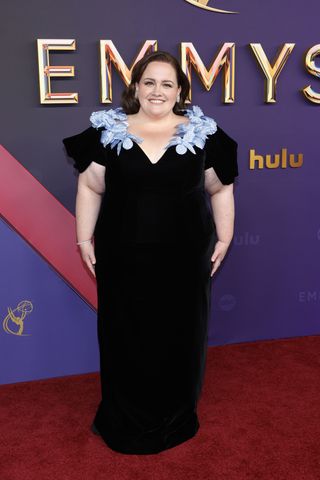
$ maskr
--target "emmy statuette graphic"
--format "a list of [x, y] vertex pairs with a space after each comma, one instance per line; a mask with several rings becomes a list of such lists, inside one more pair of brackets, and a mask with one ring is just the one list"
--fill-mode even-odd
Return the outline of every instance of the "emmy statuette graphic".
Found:
[[[218, 13], [232, 14], [236, 14], [240, 12], [238, 12], [226, 10], [215, 8], [208, 6], [210, 0], [184, 0], [187, 2], [193, 5], [206, 10]], [[212, 0], [211, 0], [211, 4], [212, 2]]]

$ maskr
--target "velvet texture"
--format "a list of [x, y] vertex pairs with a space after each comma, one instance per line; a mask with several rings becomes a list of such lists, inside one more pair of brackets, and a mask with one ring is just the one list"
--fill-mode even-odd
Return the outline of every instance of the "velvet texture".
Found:
[[100, 351], [101, 399], [94, 422], [103, 439], [111, 449], [128, 454], [152, 454], [171, 448], [193, 437], [199, 429], [197, 404], [201, 391], [206, 361], [210, 291], [211, 256], [217, 239], [212, 215], [208, 205], [204, 188], [204, 170], [213, 167], [223, 184], [232, 183], [237, 173], [237, 144], [219, 126], [215, 134], [209, 136], [203, 149], [195, 147], [196, 153], [177, 154], [173, 147], [169, 147], [156, 164], [152, 164], [137, 142], [128, 150], [122, 149], [119, 155], [107, 145], [105, 149], [100, 142], [101, 130], [90, 127], [83, 132], [63, 140], [69, 155], [74, 158], [76, 168], [82, 173], [92, 161], [106, 166], [106, 188], [95, 230], [96, 271], [98, 294], [98, 335]]

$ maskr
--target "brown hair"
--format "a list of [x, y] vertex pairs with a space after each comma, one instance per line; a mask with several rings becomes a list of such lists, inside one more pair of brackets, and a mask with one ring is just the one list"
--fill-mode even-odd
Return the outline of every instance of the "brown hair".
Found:
[[132, 71], [131, 82], [127, 88], [123, 91], [121, 99], [121, 106], [126, 114], [133, 114], [138, 112], [140, 107], [139, 100], [135, 98], [135, 84], [139, 82], [148, 64], [154, 61], [161, 61], [170, 64], [174, 69], [176, 73], [178, 85], [181, 87], [180, 97], [180, 101], [175, 104], [173, 108], [173, 112], [179, 115], [183, 115], [183, 111], [185, 108], [185, 101], [188, 95], [190, 87], [189, 81], [182, 69], [176, 58], [169, 53], [164, 51], [156, 51], [143, 56], [135, 65]]

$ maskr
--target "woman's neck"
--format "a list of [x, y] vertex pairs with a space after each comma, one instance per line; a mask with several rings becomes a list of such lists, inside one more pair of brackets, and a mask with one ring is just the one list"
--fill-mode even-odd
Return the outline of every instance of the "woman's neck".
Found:
[[170, 122], [174, 122], [178, 116], [173, 113], [173, 111], [171, 111], [162, 115], [150, 115], [140, 109], [136, 114], [132, 115], [132, 116], [138, 124], [139, 123], [146, 123], [146, 122], [155, 124], [159, 125], [163, 124], [167, 124]]

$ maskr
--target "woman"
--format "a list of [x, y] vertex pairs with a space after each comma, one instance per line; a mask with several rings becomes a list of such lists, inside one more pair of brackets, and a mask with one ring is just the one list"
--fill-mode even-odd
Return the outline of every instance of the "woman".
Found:
[[[200, 427], [196, 411], [204, 374], [207, 346], [207, 332], [210, 301], [210, 278], [220, 266], [232, 239], [234, 219], [233, 182], [237, 173], [237, 143], [218, 127], [214, 119], [204, 116], [199, 106], [184, 110], [184, 105], [189, 89], [189, 83], [177, 60], [166, 52], [154, 52], [142, 58], [133, 69], [131, 83], [122, 96], [122, 107], [91, 113], [91, 126], [79, 134], [63, 140], [69, 155], [74, 158], [79, 175], [76, 211], [77, 238], [83, 260], [97, 280], [98, 300], [98, 331], [102, 398], [92, 427], [112, 450], [129, 454], [153, 454], [174, 447], [193, 437]], [[206, 201], [206, 190], [211, 197], [213, 217]]]

